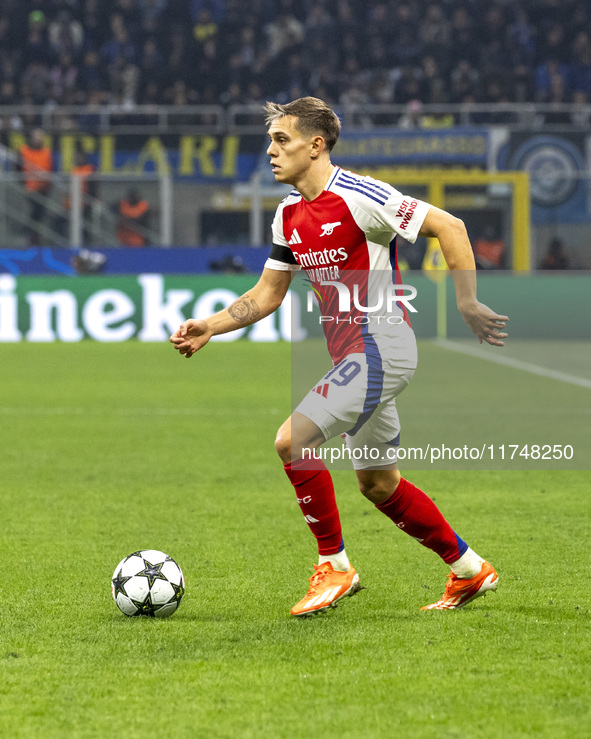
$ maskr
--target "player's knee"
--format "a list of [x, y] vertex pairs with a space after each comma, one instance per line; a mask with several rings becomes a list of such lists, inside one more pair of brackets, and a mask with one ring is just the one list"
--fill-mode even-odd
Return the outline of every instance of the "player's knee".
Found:
[[277, 453], [284, 463], [285, 465], [291, 461], [291, 435], [289, 431], [282, 426], [278, 431], [275, 440], [275, 448]]
[[371, 501], [373, 502], [383, 496], [383, 486], [379, 483], [372, 480], [359, 480], [359, 488], [362, 494]]
[[358, 475], [358, 482], [361, 493], [374, 504], [378, 504], [383, 502], [389, 498], [395, 490], [401, 478], [400, 474], [397, 470], [393, 470], [387, 475]]

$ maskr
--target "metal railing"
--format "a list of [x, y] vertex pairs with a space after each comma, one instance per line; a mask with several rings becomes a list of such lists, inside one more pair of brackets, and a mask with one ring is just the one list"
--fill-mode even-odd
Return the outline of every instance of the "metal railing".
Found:
[[0, 107], [0, 118], [4, 118], [16, 130], [24, 128], [40, 127], [48, 133], [88, 132], [93, 133], [181, 133], [187, 131], [198, 133], [220, 134], [226, 131], [226, 112], [222, 105], [170, 106], [138, 105], [133, 107], [116, 105], [88, 106], [54, 106], [13, 105]]
[[[40, 106], [24, 105], [0, 106], [0, 117], [6, 122], [4, 130], [28, 128], [39, 125], [48, 133], [84, 132], [105, 133], [202, 133], [213, 134], [236, 133], [260, 133], [264, 126], [262, 104], [227, 105], [165, 106], [148, 105], [60, 106]], [[425, 125], [445, 124], [447, 117], [453, 117], [454, 125], [471, 126], [505, 125], [514, 128], [587, 127], [591, 120], [591, 104], [557, 103], [464, 103], [452, 104], [423, 105], [420, 114]], [[336, 109], [347, 129], [352, 130], [388, 126], [398, 126], [408, 111], [404, 104], [338, 104]]]
[[25, 184], [27, 175], [15, 172], [3, 172], [0, 182], [0, 247], [26, 246], [34, 238], [45, 245], [77, 248], [94, 245], [116, 245], [120, 215], [112, 208], [113, 202], [121, 198], [126, 188], [137, 187], [145, 192], [147, 187], [154, 190], [151, 205], [156, 216], [154, 225], [145, 226], [138, 223], [133, 226], [134, 231], [149, 244], [169, 247], [173, 242], [173, 205], [171, 176], [167, 174], [117, 175], [92, 174], [84, 179], [96, 183], [101, 187], [101, 197], [96, 197], [85, 191], [83, 177], [67, 174], [37, 174], [36, 179], [47, 179], [50, 183], [50, 189], [46, 194], [26, 189]]

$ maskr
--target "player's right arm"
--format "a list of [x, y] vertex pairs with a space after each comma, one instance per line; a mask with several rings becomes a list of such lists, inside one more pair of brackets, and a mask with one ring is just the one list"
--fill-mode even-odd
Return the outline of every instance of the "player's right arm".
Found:
[[291, 282], [292, 272], [265, 268], [257, 284], [228, 307], [205, 319], [190, 319], [182, 324], [169, 339], [179, 353], [189, 358], [206, 344], [212, 336], [230, 332], [250, 325], [271, 314], [281, 305]]
[[419, 233], [423, 236], [434, 237], [438, 239], [441, 249], [454, 280], [458, 309], [467, 324], [478, 338], [480, 343], [484, 341], [494, 346], [504, 346], [503, 339], [509, 335], [504, 332], [508, 316], [498, 314], [476, 299], [476, 269], [472, 248], [463, 222], [447, 212], [435, 207], [431, 206], [424, 220]]

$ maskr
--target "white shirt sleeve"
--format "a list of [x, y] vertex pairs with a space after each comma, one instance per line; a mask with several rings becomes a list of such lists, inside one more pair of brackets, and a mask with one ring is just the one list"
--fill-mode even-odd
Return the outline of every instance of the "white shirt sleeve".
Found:
[[285, 262], [269, 257], [264, 264], [264, 268], [271, 269], [279, 271], [298, 271], [302, 268], [299, 264], [293, 264]]
[[283, 231], [283, 209], [280, 204], [276, 211], [272, 224], [272, 243], [281, 246], [289, 247]]
[[[283, 214], [282, 202], [276, 211], [272, 225], [272, 230], [273, 248], [269, 257], [264, 264], [265, 268], [281, 271], [298, 271], [302, 268], [296, 263], [292, 263], [295, 259], [288, 244], [283, 231]], [[291, 261], [284, 261], [287, 259]]]
[[391, 229], [398, 235], [412, 243], [416, 241], [425, 218], [431, 206], [427, 203], [416, 198], [406, 196], [392, 188], [392, 192], [386, 203], [379, 211], [377, 215], [378, 221], [382, 223], [386, 228]]
[[[415, 242], [427, 213], [431, 206], [425, 202], [403, 194], [388, 184], [370, 177], [351, 176], [344, 174], [351, 179], [344, 180], [342, 193], [361, 228], [368, 234], [387, 234], [389, 242], [393, 234], [400, 235], [411, 243]], [[337, 177], [335, 189], [339, 188], [340, 181]]]
[[394, 190], [395, 195], [391, 196], [382, 211], [382, 219], [385, 225], [392, 229], [400, 236], [414, 244], [418, 236], [424, 221], [431, 206], [422, 200], [403, 195], [398, 190]]

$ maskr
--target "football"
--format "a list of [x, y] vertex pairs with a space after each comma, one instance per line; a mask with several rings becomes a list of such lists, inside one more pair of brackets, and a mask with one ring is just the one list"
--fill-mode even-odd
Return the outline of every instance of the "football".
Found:
[[185, 580], [180, 567], [169, 555], [157, 550], [139, 550], [126, 557], [117, 565], [112, 578], [111, 587], [112, 595], [119, 610], [127, 616], [168, 617], [177, 610], [185, 592]]

